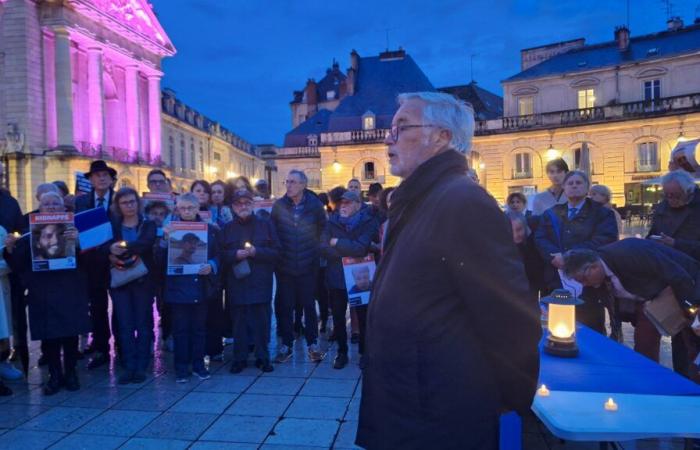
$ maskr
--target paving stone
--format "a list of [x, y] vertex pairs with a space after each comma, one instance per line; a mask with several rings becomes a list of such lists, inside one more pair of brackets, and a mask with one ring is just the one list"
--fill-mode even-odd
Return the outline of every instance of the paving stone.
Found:
[[78, 430], [79, 433], [96, 435], [117, 436], [129, 437], [134, 435], [157, 417], [159, 413], [155, 412], [108, 410], [88, 423]]
[[225, 373], [227, 374], [216, 375], [212, 376], [209, 380], [205, 380], [194, 389], [195, 392], [231, 393], [240, 393], [245, 391], [257, 378], [256, 376], [248, 376], [239, 374], [235, 374]]
[[28, 430], [37, 430], [67, 432], [72, 432], [101, 413], [102, 409], [90, 408], [83, 408], [58, 406], [51, 409], [23, 424], [20, 428]]
[[33, 430], [12, 430], [0, 436], [0, 450], [43, 450], [67, 435], [65, 433]]
[[285, 413], [284, 417], [299, 418], [328, 419], [342, 419], [346, 412], [350, 399], [346, 398], [324, 397], [304, 397], [300, 396], [295, 398], [291, 405]]
[[337, 421], [331, 420], [307, 419], [285, 418], [276, 425], [273, 433], [264, 443], [279, 445], [314, 446], [329, 448], [332, 443], [340, 424]]
[[206, 429], [213, 423], [217, 416], [213, 414], [183, 413], [166, 412], [157, 418], [136, 434], [140, 437], [167, 439], [173, 439], [189, 441], [196, 440], [202, 433]]
[[349, 404], [346, 414], [344, 418], [346, 420], [359, 420], [359, 415], [360, 405], [361, 399], [358, 397], [354, 397]]
[[345, 397], [351, 398], [355, 390], [357, 384], [357, 380], [337, 380], [317, 378], [309, 378], [300, 393], [300, 395], [305, 396]]
[[338, 434], [333, 445], [334, 449], [355, 449], [360, 448], [354, 445], [358, 423], [359, 422], [353, 421], [348, 421], [341, 424], [339, 433]]
[[242, 394], [225, 412], [225, 414], [248, 416], [258, 416], [281, 417], [284, 412], [294, 398], [293, 396], [267, 395], [259, 394]]
[[126, 388], [111, 388], [91, 387], [80, 391], [63, 402], [60, 406], [74, 407], [97, 408], [108, 409], [123, 399], [133, 394], [135, 390]]
[[318, 366], [311, 375], [311, 378], [345, 379], [356, 380], [361, 376], [361, 371], [357, 365], [350, 363], [344, 368], [339, 370], [334, 368], [329, 364], [323, 364]]
[[318, 367], [317, 364], [307, 363], [299, 363], [287, 362], [289, 363], [278, 364], [274, 364], [274, 371], [262, 374], [262, 377], [277, 377], [300, 378], [307, 378]]
[[276, 417], [259, 417], [245, 416], [223, 415], [205, 432], [201, 439], [205, 441], [219, 441], [245, 443], [261, 443], [265, 440], [277, 421]]
[[191, 442], [182, 440], [166, 439], [136, 438], [132, 438], [123, 445], [119, 450], [182, 450], [186, 449], [190, 446]]
[[290, 445], [284, 445], [264, 444], [261, 448], [261, 450], [313, 450], [326, 449], [326, 447], [312, 446]]
[[23, 404], [18, 405], [10, 404], [3, 404], [0, 408], [0, 428], [6, 428], [11, 429], [16, 427], [36, 416], [48, 410], [48, 408], [43, 406]]
[[197, 441], [190, 448], [190, 450], [256, 450], [259, 446], [256, 444], [234, 443], [228, 442]]
[[109, 436], [71, 434], [50, 447], [51, 450], [92, 450], [96, 449], [103, 450], [109, 450], [118, 449], [127, 439], [123, 437]]
[[159, 389], [150, 389], [144, 388], [129, 396], [112, 407], [115, 409], [126, 410], [153, 411], [164, 411], [168, 409], [179, 400], [186, 395], [187, 392], [183, 391]]
[[305, 380], [301, 378], [271, 377], [260, 377], [245, 393], [284, 395], [296, 395], [303, 385]]
[[222, 393], [196, 392], [190, 392], [171, 407], [170, 411], [177, 412], [210, 413], [221, 414], [238, 396], [238, 394]]
[[43, 394], [43, 390], [41, 388], [37, 388], [22, 393], [22, 394], [12, 396], [8, 403], [13, 404], [28, 404], [48, 406], [57, 406], [77, 394], [77, 392], [73, 392], [62, 390], [51, 396], [47, 396]]

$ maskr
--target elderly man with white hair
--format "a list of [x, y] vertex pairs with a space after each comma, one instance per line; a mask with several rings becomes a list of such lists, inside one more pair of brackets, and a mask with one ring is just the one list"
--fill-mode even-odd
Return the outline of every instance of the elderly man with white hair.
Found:
[[[700, 261], [700, 189], [696, 186], [694, 177], [689, 173], [683, 170], [674, 170], [664, 175], [661, 180], [663, 191], [663, 199], [655, 209], [650, 230], [647, 238], [655, 240], [678, 250]], [[672, 353], [674, 370], [684, 373], [688, 366], [686, 346], [684, 340], [677, 336], [672, 341]], [[653, 330], [649, 330], [648, 334], [642, 333], [643, 336], [653, 336]]]
[[357, 444], [368, 449], [418, 449], [438, 447], [442, 449], [497, 449], [499, 415], [506, 410], [528, 411], [535, 393], [539, 362], [538, 343], [541, 333], [537, 303], [531, 300], [525, 272], [511, 237], [511, 225], [491, 196], [467, 176], [466, 154], [470, 148], [475, 123], [472, 108], [447, 94], [424, 92], [399, 95], [399, 106], [386, 139], [392, 174], [404, 180], [393, 193], [383, 257], [376, 273], [369, 306], [363, 384]]

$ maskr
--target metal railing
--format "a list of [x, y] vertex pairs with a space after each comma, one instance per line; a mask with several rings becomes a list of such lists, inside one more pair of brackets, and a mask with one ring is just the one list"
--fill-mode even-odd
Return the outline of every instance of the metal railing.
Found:
[[322, 145], [356, 144], [365, 143], [380, 143], [384, 142], [386, 135], [389, 131], [388, 129], [375, 129], [371, 130], [356, 130], [340, 132], [335, 132], [321, 133], [320, 140]]

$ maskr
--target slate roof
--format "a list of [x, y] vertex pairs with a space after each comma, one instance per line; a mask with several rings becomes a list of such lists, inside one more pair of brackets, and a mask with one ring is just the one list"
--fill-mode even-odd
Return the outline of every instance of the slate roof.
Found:
[[380, 57], [360, 57], [356, 77], [354, 95], [344, 97], [334, 111], [321, 110], [286, 134], [284, 146], [288, 147], [307, 146], [307, 135], [312, 133], [349, 131], [362, 129], [362, 116], [368, 111], [374, 112], [376, 128], [389, 128], [393, 115], [398, 107], [396, 97], [399, 93], [417, 91], [436, 91], [432, 84], [410, 55], [406, 55], [402, 58], [380, 59]]
[[496, 119], [503, 116], [503, 98], [489, 91], [478, 86], [476, 82], [473, 81], [466, 85], [462, 85], [438, 88], [439, 91], [449, 93], [462, 100], [471, 104], [475, 112], [476, 120], [489, 120]]
[[631, 37], [629, 48], [626, 52], [619, 52], [616, 41], [612, 41], [600, 44], [583, 46], [553, 57], [527, 69], [505, 80], [507, 82], [538, 78], [548, 76], [567, 73], [573, 73], [637, 62], [647, 61], [700, 51], [700, 24], [686, 26], [676, 31], [667, 31], [636, 37]]

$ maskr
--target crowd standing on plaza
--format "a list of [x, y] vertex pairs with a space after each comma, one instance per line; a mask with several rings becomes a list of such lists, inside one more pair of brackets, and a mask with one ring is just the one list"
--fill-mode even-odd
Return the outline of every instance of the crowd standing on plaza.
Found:
[[[104, 210], [112, 238], [84, 250], [76, 226], [68, 226], [48, 237], [31, 235], [30, 214], [23, 215], [16, 200], [4, 189], [0, 194], [0, 378], [12, 380], [24, 376], [11, 362], [30, 339], [42, 341], [39, 365], [49, 366], [44, 395], [80, 389], [76, 366], [84, 358], [90, 370], [118, 360], [118, 384], [144, 383], [153, 354], [155, 303], [162, 349], [173, 352], [176, 383], [210, 378], [206, 360], [222, 361], [224, 344], [233, 342], [232, 375], [247, 367], [251, 353], [256, 367], [266, 373], [292, 359], [296, 340], [304, 340], [309, 361], [318, 362], [327, 357], [321, 336], [338, 347], [333, 367], [340, 370], [349, 365], [349, 346], [357, 344], [364, 378], [357, 443], [366, 448], [426, 448], [439, 441], [447, 448], [496, 448], [499, 415], [505, 410], [527, 411], [532, 401], [539, 371], [538, 343], [541, 336], [539, 299], [574, 280], [582, 286], [583, 305], [577, 307], [577, 320], [620, 341], [622, 321], [633, 324], [635, 350], [658, 362], [661, 334], [645, 314], [643, 305], [669, 286], [683, 309], [700, 303], [700, 191], [690, 173], [673, 169], [660, 180], [665, 198], [656, 206], [647, 238], [619, 239], [623, 224], [606, 186], [592, 185], [586, 172], [571, 170], [562, 158], [547, 162], [546, 171], [552, 186], [528, 200], [521, 192], [508, 195], [504, 211], [470, 173], [466, 158], [474, 128], [473, 110], [445, 93], [402, 94], [386, 141], [391, 172], [403, 180], [396, 189], [370, 184], [366, 203], [357, 178], [324, 194], [312, 192], [304, 171], [292, 170], [285, 179], [285, 195], [272, 201], [267, 181], [252, 183], [245, 177], [211, 183], [197, 179], [187, 193], [175, 194], [165, 173], [155, 168], [146, 177], [150, 197], [127, 187], [116, 189], [118, 173], [103, 160], [93, 161], [86, 175], [93, 189], [73, 197], [62, 180], [35, 187], [39, 214]], [[675, 371], [698, 382], [698, 320], [673, 336], [673, 363]], [[75, 252], [76, 267], [62, 270], [35, 270], [34, 252], [60, 245]], [[352, 271], [357, 286], [348, 286], [347, 259], [376, 261], [376, 272]], [[277, 354], [269, 355], [272, 313], [276, 320]], [[372, 291], [370, 303], [358, 302], [354, 292]], [[0, 381], [0, 395], [11, 395], [11, 390]]]

